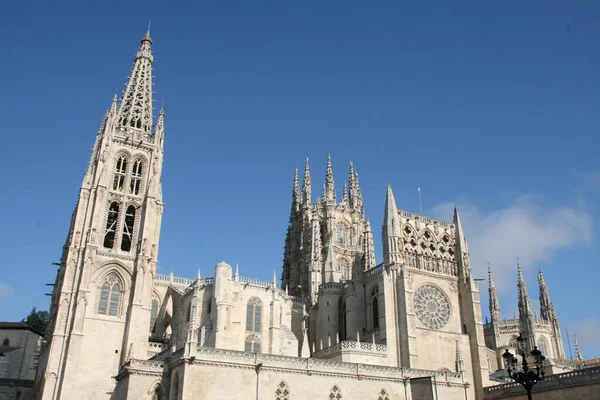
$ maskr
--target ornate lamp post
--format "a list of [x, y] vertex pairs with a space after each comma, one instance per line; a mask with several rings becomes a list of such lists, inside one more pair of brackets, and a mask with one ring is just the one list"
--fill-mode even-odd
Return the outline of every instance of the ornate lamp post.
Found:
[[526, 389], [529, 400], [532, 399], [531, 389], [538, 382], [544, 380], [544, 367], [545, 357], [535, 345], [534, 348], [530, 353], [534, 363], [533, 369], [529, 367], [527, 360], [527, 356], [525, 352], [525, 339], [521, 333], [517, 339], [517, 349], [518, 353], [522, 358], [522, 365], [519, 369], [517, 357], [515, 357], [506, 349], [503, 355], [506, 370], [510, 378], [519, 383]]

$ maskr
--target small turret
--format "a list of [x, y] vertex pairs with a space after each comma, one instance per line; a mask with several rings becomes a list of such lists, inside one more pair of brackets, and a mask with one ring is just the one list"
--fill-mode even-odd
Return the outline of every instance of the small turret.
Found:
[[365, 222], [363, 244], [363, 254], [364, 260], [363, 264], [366, 271], [376, 266], [376, 260], [374, 246], [374, 240], [370, 222], [367, 219]]

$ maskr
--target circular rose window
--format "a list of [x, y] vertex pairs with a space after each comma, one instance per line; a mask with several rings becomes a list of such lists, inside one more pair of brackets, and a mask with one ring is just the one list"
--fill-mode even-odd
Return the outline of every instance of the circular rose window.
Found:
[[424, 325], [432, 329], [440, 329], [446, 325], [449, 319], [450, 311], [449, 304], [443, 293], [435, 287], [430, 285], [424, 285], [417, 290], [414, 299], [414, 306], [417, 316]]

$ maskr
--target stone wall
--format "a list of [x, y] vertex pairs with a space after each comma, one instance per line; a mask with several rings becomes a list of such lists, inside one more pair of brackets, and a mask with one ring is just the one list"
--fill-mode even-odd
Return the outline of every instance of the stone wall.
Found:
[[[593, 367], [547, 376], [545, 380], [536, 384], [533, 389], [533, 397], [537, 400], [587, 399], [594, 399], [599, 397], [600, 387], [600, 367]], [[526, 400], [527, 396], [525, 391], [519, 383], [509, 383], [485, 388], [484, 393], [486, 399], [499, 399]]]

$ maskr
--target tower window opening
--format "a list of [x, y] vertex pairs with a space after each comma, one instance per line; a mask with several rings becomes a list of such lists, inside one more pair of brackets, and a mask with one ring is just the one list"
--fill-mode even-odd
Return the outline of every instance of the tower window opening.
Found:
[[119, 204], [116, 202], [114, 202], [110, 205], [108, 213], [103, 246], [106, 248], [113, 248], [114, 244], [116, 229], [119, 213]]
[[377, 294], [374, 294], [373, 298], [372, 299], [372, 313], [373, 325], [373, 329], [379, 329], [379, 314], [378, 301]]
[[157, 299], [153, 299], [151, 305], [151, 311], [150, 328], [150, 332], [151, 334], [155, 332], [155, 327], [156, 321], [158, 314], [158, 310], [159, 304]]
[[349, 280], [350, 278], [350, 270], [349, 265], [347, 262], [343, 262], [341, 266], [342, 275], [341, 279], [344, 280]]
[[336, 241], [339, 245], [344, 246], [349, 245], [349, 230], [347, 226], [341, 223], [337, 225], [336, 234]]
[[123, 190], [126, 174], [127, 162], [127, 158], [123, 155], [117, 159], [115, 170], [115, 174], [113, 184], [113, 190]]
[[131, 174], [130, 188], [130, 192], [135, 195], [139, 194], [140, 189], [141, 185], [142, 172], [143, 164], [141, 160], [136, 160], [133, 164]]
[[134, 206], [129, 206], [126, 211], [124, 224], [123, 225], [123, 231], [121, 245], [121, 250], [126, 251], [130, 251], [131, 247], [133, 233], [133, 229], [135, 220], [135, 213], [136, 211]]
[[246, 332], [254, 332], [261, 333], [262, 304], [258, 298], [251, 298], [247, 305], [247, 306]]
[[121, 286], [117, 277], [114, 273], [110, 273], [105, 279], [101, 287], [100, 293], [100, 297], [98, 305], [98, 314], [102, 314], [117, 317], [120, 303], [121, 291]]

